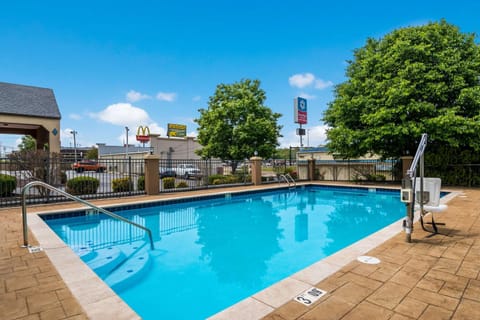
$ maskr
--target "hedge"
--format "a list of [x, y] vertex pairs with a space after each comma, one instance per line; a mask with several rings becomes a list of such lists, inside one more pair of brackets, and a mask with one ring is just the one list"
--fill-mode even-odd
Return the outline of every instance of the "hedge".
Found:
[[141, 175], [143, 176], [139, 176], [137, 183], [137, 190], [141, 191], [145, 190], [145, 176]]
[[163, 188], [166, 189], [174, 189], [175, 187], [175, 178], [171, 177], [166, 177], [162, 179], [163, 184]]
[[133, 189], [133, 182], [128, 178], [119, 178], [117, 179], [113, 179], [112, 182], [112, 188], [113, 192], [123, 192], [132, 191]]
[[67, 182], [67, 186], [66, 191], [71, 194], [75, 195], [90, 194], [95, 194], [100, 184], [100, 180], [92, 177], [84, 176], [73, 178]]
[[3, 174], [0, 174], [0, 196], [8, 196], [12, 194], [16, 187], [16, 178], [12, 176]]

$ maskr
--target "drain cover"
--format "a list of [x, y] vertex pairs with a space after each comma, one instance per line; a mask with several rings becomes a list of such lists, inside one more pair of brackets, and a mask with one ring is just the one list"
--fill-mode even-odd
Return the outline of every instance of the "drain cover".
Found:
[[378, 258], [369, 256], [360, 256], [356, 259], [359, 261], [366, 264], [379, 264], [381, 262]]
[[43, 251], [43, 248], [36, 246], [30, 246], [32, 247], [28, 247], [29, 253], [37, 253]]

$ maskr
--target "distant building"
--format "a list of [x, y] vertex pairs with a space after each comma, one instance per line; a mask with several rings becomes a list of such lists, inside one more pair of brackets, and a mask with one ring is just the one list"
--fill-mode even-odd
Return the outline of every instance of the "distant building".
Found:
[[148, 147], [142, 147], [131, 145], [129, 144], [128, 148], [125, 146], [109, 146], [103, 143], [97, 143], [99, 158], [125, 158], [127, 154], [133, 159], [136, 158], [141, 158], [150, 153], [160, 156], [161, 159], [178, 160], [196, 160], [202, 158], [194, 152], [202, 147], [194, 137], [176, 138], [160, 137], [159, 135], [151, 134], [150, 137], [151, 139]]
[[60, 153], [60, 123], [61, 115], [52, 89], [29, 86], [0, 82], [0, 134], [11, 134], [30, 135], [36, 139], [38, 150], [48, 149], [51, 152]]

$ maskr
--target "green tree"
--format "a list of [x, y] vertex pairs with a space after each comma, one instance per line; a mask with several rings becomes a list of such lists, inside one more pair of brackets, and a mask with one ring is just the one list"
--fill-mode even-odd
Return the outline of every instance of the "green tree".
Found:
[[474, 42], [475, 35], [461, 33], [458, 28], [443, 20], [421, 26], [402, 28], [394, 31], [379, 40], [368, 39], [365, 46], [354, 51], [354, 60], [350, 61], [346, 71], [347, 81], [335, 87], [335, 98], [326, 111], [323, 119], [331, 128], [326, 132], [329, 140], [328, 147], [335, 153], [344, 157], [354, 157], [370, 153], [375, 153], [387, 157], [396, 157], [414, 153], [422, 133], [429, 133], [429, 149], [444, 145], [454, 148], [470, 148], [480, 151], [480, 61], [479, 46]]
[[208, 109], [199, 109], [200, 117], [194, 120], [198, 123], [198, 141], [204, 147], [196, 152], [204, 158], [217, 157], [223, 160], [233, 160], [233, 171], [237, 166], [235, 160], [241, 160], [253, 156], [255, 151], [262, 157], [269, 158], [274, 154], [281, 128], [276, 122], [281, 114], [272, 112], [264, 103], [266, 99], [266, 94], [260, 87], [260, 81], [247, 79], [231, 84], [218, 84], [214, 95], [209, 98]]
[[98, 148], [94, 147], [93, 147], [86, 152], [86, 157], [87, 159], [96, 160], [98, 159]]
[[26, 135], [22, 137], [21, 142], [18, 146], [18, 147], [20, 150], [21, 151], [35, 151], [36, 149], [36, 139], [34, 138], [30, 135]]

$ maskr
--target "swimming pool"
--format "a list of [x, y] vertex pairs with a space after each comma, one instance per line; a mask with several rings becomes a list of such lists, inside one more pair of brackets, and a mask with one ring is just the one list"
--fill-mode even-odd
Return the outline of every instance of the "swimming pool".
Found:
[[136, 206], [128, 209], [116, 208], [115, 212], [152, 229], [155, 240], [155, 250], [150, 252], [143, 232], [102, 215], [79, 213], [70, 213], [71, 217], [44, 216], [50, 227], [68, 244], [144, 319], [171, 318], [199, 319], [207, 317], [378, 230], [404, 216], [405, 207], [399, 200], [399, 190], [310, 186], [293, 190], [287, 189], [265, 192], [218, 195], [186, 202], [168, 203], [149, 207]]

